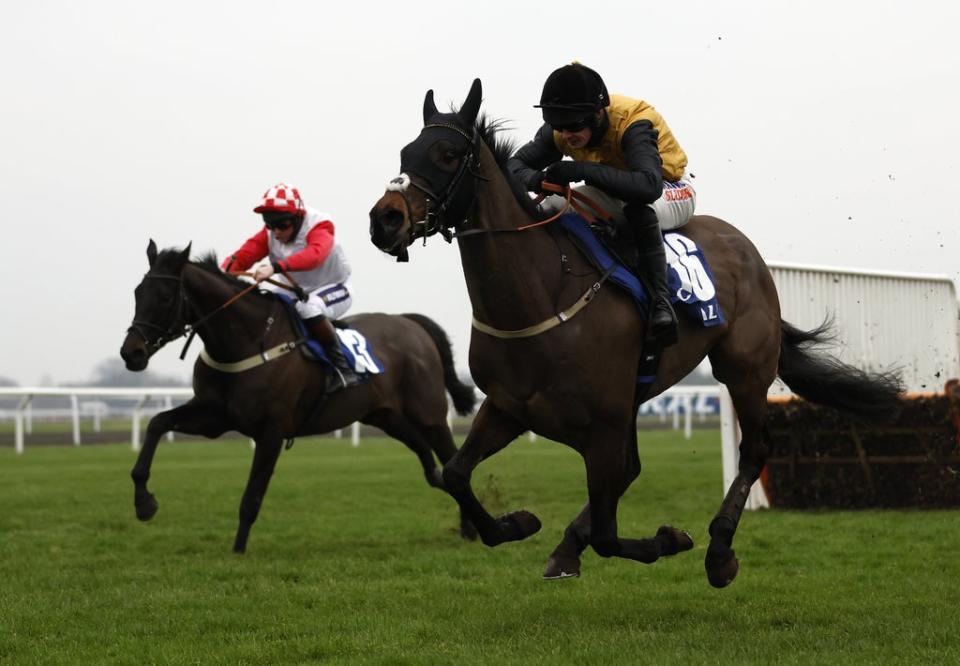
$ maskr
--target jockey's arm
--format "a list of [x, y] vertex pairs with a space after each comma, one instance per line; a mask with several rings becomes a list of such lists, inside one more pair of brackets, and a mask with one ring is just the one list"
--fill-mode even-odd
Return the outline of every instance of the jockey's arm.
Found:
[[234, 272], [245, 271], [258, 261], [266, 257], [269, 251], [267, 230], [264, 226], [258, 233], [251, 237], [236, 251], [225, 259], [221, 264], [221, 269], [226, 272]]
[[335, 231], [333, 223], [327, 219], [313, 227], [306, 236], [306, 248], [284, 259], [274, 263], [275, 270], [281, 269], [285, 271], [307, 271], [318, 267], [327, 259], [333, 248]]
[[581, 166], [582, 178], [587, 184], [598, 188], [611, 195], [630, 203], [647, 204], [656, 201], [663, 193], [662, 161], [658, 146], [658, 132], [648, 120], [633, 123], [625, 132], [621, 144], [627, 168], [626, 170], [603, 164], [588, 162], [578, 162]]
[[517, 181], [524, 185], [529, 191], [538, 192], [543, 178], [543, 169], [553, 163], [562, 160], [563, 155], [556, 147], [553, 137], [553, 132], [549, 125], [544, 124], [538, 131], [533, 140], [529, 142], [517, 150], [507, 163], [507, 168]]

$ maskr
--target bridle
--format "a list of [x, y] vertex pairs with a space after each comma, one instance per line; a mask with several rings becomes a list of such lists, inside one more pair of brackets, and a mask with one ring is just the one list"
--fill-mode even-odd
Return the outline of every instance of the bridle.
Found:
[[[232, 305], [248, 293], [259, 287], [260, 282], [254, 282], [211, 311], [190, 323], [180, 323], [183, 318], [183, 312], [187, 299], [183, 286], [183, 278], [179, 275], [153, 274], [147, 273], [143, 279], [175, 280], [179, 284], [177, 303], [171, 305], [171, 310], [176, 306], [176, 312], [169, 326], [165, 328], [151, 321], [134, 319], [128, 330], [135, 332], [143, 338], [148, 350], [148, 358], [170, 342], [185, 336], [189, 336], [180, 355], [180, 359], [183, 360], [199, 326]], [[289, 285], [267, 279], [267, 281], [292, 291], [304, 300], [306, 296], [302, 289], [288, 272], [283, 269], [282, 274], [290, 281]], [[147, 327], [161, 332], [159, 337], [152, 342], [141, 327]], [[273, 320], [271, 316], [268, 320], [268, 329]]]
[[[468, 140], [468, 148], [462, 157], [460, 166], [441, 194], [437, 195], [431, 188], [412, 180], [407, 173], [402, 173], [387, 183], [387, 191], [397, 192], [403, 199], [408, 212], [413, 208], [406, 192], [411, 186], [425, 195], [425, 214], [422, 220], [411, 222], [410, 239], [424, 238], [424, 246], [428, 237], [438, 233], [449, 243], [454, 239], [473, 235], [520, 232], [550, 224], [558, 219], [571, 208], [593, 224], [607, 215], [603, 208], [590, 197], [567, 186], [561, 186], [546, 182], [542, 186], [543, 193], [537, 198], [536, 203], [542, 201], [547, 192], [561, 195], [566, 200], [561, 210], [546, 219], [513, 228], [485, 229], [462, 229], [475, 202], [475, 197], [470, 203], [462, 218], [452, 221], [446, 220], [445, 216], [467, 173], [480, 180], [489, 181], [479, 170], [479, 135], [475, 126], [471, 136], [455, 125], [444, 123], [429, 123], [424, 128], [443, 128], [456, 132]], [[397, 261], [407, 261], [405, 252], [397, 256]]]
[[399, 193], [403, 198], [408, 210], [413, 210], [406, 193], [410, 185], [425, 195], [425, 214], [422, 220], [411, 222], [411, 239], [423, 238], [425, 243], [427, 237], [439, 233], [450, 243], [456, 234], [449, 230], [459, 228], [468, 216], [469, 210], [465, 211], [463, 218], [452, 221], [446, 219], [452, 203], [459, 192], [465, 176], [469, 172], [475, 179], [488, 180], [479, 170], [479, 146], [480, 138], [476, 128], [469, 134], [455, 125], [446, 123], [429, 123], [422, 129], [441, 128], [451, 130], [465, 138], [468, 142], [466, 151], [462, 156], [458, 169], [444, 189], [438, 195], [432, 188], [412, 180], [407, 173], [402, 173], [388, 183], [387, 190]]
[[[185, 326], [177, 326], [183, 317], [183, 309], [186, 302], [186, 297], [183, 290], [182, 277], [177, 275], [152, 274], [147, 273], [143, 279], [172, 280], [178, 282], [178, 296], [175, 303], [172, 303], [168, 312], [175, 310], [173, 317], [169, 318], [170, 324], [166, 327], [150, 321], [135, 318], [128, 329], [128, 333], [132, 331], [140, 335], [148, 349], [148, 357], [153, 355], [157, 351], [171, 341], [183, 336], [189, 332]], [[151, 342], [148, 336], [141, 327], [145, 327], [161, 332], [155, 341]]]

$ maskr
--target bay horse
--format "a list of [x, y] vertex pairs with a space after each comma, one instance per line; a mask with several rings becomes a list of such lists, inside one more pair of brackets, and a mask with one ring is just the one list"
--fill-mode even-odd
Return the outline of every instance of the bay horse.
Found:
[[[156, 414], [148, 424], [143, 445], [131, 474], [135, 487], [135, 510], [139, 520], [151, 520], [159, 504], [146, 487], [159, 438], [169, 430], [215, 438], [228, 431], [237, 431], [255, 440], [253, 463], [239, 509], [239, 526], [232, 550], [243, 553], [285, 440], [339, 429], [357, 421], [376, 426], [411, 449], [420, 460], [428, 485], [443, 489], [444, 482], [434, 459], [446, 464], [457, 450], [448, 423], [447, 389], [458, 413], [467, 414], [474, 408], [475, 392], [456, 377], [449, 339], [441, 327], [425, 316], [370, 313], [347, 317], [344, 321], [364, 336], [385, 369], [358, 386], [326, 395], [325, 375], [319, 363], [306, 360], [297, 350], [243, 371], [221, 371], [198, 357], [193, 370], [194, 397], [181, 406]], [[222, 365], [249, 359], [253, 365], [277, 347], [300, 339], [277, 295], [253, 291], [225, 308], [221, 306], [251, 285], [221, 272], [212, 254], [197, 262], [189, 259], [190, 248], [159, 251], [151, 239], [147, 249], [149, 270], [135, 290], [135, 317], [119, 352], [131, 371], [145, 370], [153, 353], [191, 329], [203, 340], [205, 356]], [[471, 524], [461, 519], [461, 536], [476, 538]]]
[[[544, 578], [561, 578], [581, 573], [580, 553], [589, 545], [602, 557], [616, 556], [648, 563], [693, 547], [689, 534], [664, 524], [653, 537], [634, 539], [619, 536], [616, 515], [619, 499], [641, 472], [635, 421], [637, 381], [646, 322], [627, 293], [601, 285], [603, 277], [569, 240], [542, 219], [526, 192], [505, 170], [513, 145], [495, 136], [502, 124], [478, 116], [482, 92], [477, 78], [459, 111], [439, 113], [429, 90], [424, 100], [422, 132], [401, 151], [401, 171], [370, 211], [371, 241], [381, 250], [406, 261], [411, 242], [438, 233], [457, 240], [474, 320], [468, 359], [473, 378], [486, 397], [460, 450], [442, 469], [446, 487], [489, 546], [526, 538], [540, 530], [540, 519], [523, 509], [495, 519], [479, 503], [470, 486], [471, 473], [480, 462], [500, 451], [526, 430], [569, 445], [582, 455], [586, 469], [588, 501], [549, 557]], [[658, 372], [645, 397], [659, 395], [709, 357], [715, 378], [728, 387], [742, 431], [738, 474], [709, 525], [710, 540], [704, 563], [709, 582], [717, 588], [729, 585], [740, 567], [732, 543], [750, 489], [770, 454], [764, 427], [768, 388], [778, 375], [799, 396], [873, 420], [894, 414], [899, 401], [900, 379], [893, 373], [865, 373], [815, 348], [830, 337], [826, 326], [804, 332], [782, 320], [775, 282], [756, 248], [744, 234], [720, 218], [697, 215], [680, 230], [702, 250], [712, 270], [726, 324], [707, 329], [681, 316], [680, 343], [663, 350]], [[563, 309], [585, 300], [587, 307]]]

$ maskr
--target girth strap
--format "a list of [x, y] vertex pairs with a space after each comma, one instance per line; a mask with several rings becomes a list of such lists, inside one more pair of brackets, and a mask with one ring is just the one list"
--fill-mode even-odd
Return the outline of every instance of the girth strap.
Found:
[[600, 278], [597, 282], [590, 286], [582, 296], [569, 308], [538, 324], [517, 330], [505, 330], [497, 329], [486, 324], [473, 317], [472, 322], [473, 327], [483, 333], [502, 339], [510, 339], [532, 337], [547, 331], [567, 321], [588, 305], [617, 265], [613, 264]]
[[200, 357], [206, 365], [216, 370], [227, 373], [239, 373], [259, 366], [276, 359], [292, 351], [305, 341], [305, 337], [299, 340], [284, 342], [258, 354], [237, 362], [225, 363], [214, 360], [205, 349], [201, 350]]

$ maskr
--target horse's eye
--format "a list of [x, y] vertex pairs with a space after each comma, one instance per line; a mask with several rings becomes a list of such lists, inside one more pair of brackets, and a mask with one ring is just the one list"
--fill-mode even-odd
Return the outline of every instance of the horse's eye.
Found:
[[456, 161], [459, 157], [455, 151], [451, 150], [447, 150], [442, 157], [445, 162], [452, 162]]

